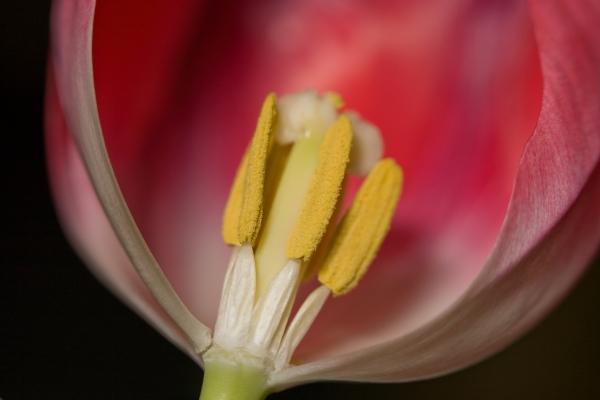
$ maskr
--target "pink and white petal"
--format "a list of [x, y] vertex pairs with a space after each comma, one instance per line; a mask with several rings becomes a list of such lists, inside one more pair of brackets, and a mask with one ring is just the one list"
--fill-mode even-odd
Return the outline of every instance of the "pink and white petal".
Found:
[[[49, 98], [52, 105], [61, 104], [64, 117], [54, 115], [54, 121], [50, 118], [48, 135], [57, 146], [49, 145], [49, 149], [65, 158], [56, 157], [49, 165], [56, 168], [50, 173], [54, 175], [54, 181], [79, 195], [80, 205], [90, 219], [101, 215], [91, 193], [89, 182], [77, 180], [77, 174], [82, 168], [77, 156], [73, 162], [73, 145], [65, 134], [67, 127], [72, 135], [81, 159], [85, 161], [85, 169], [114, 232], [107, 232], [106, 224], [102, 230], [103, 219], [99, 219], [99, 232], [96, 226], [88, 226], [87, 238], [79, 240], [79, 244], [90, 244], [89, 239], [100, 232], [109, 233], [105, 238], [108, 249], [114, 250], [114, 233], [118, 237], [131, 262], [157, 301], [186, 335], [195, 352], [201, 351], [210, 344], [210, 331], [190, 313], [167, 280], [146, 244], [130, 214], [115, 178], [104, 144], [96, 103], [92, 67], [92, 35], [95, 1], [83, 1], [79, 2], [57, 1], [53, 13], [53, 73]], [[105, 259], [97, 257], [101, 248], [94, 243], [88, 250], [99, 266], [115, 271], [121, 271], [115, 266], [124, 264], [119, 258], [123, 252], [113, 252]], [[105, 273], [108, 278], [116, 278], [115, 273]], [[114, 266], [103, 262], [111, 263], [113, 256], [117, 261]], [[156, 304], [147, 303], [147, 311]], [[57, 91], [53, 88], [55, 81]], [[156, 313], [153, 318], [157, 321]]]
[[133, 268], [122, 246], [116, 237], [97, 198], [73, 139], [67, 129], [63, 114], [58, 102], [52, 71], [50, 71], [47, 87], [45, 124], [47, 132], [46, 141], [47, 160], [54, 200], [65, 233], [82, 259], [100, 281], [117, 295], [120, 300], [126, 303], [175, 345], [199, 363], [200, 359], [194, 352], [184, 335], [156, 301]]
[[600, 68], [600, 28], [596, 22], [600, 16], [600, 9], [594, 1], [570, 2], [549, 1], [530, 3], [533, 24], [539, 48], [544, 84], [543, 102], [536, 129], [527, 146], [521, 161], [510, 204], [498, 241], [481, 274], [465, 295], [446, 312], [428, 324], [406, 335], [341, 356], [328, 358], [288, 369], [273, 377], [272, 385], [280, 388], [318, 379], [382, 381], [409, 381], [439, 375], [467, 366], [501, 349], [521, 335], [547, 313], [565, 294], [582, 272], [600, 243], [600, 162], [600, 77], [597, 72]]

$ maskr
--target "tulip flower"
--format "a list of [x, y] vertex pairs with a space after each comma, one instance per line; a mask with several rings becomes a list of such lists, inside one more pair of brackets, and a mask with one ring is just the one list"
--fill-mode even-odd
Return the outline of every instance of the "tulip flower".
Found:
[[[439, 376], [472, 364], [509, 345], [548, 313], [579, 277], [600, 244], [600, 8], [597, 1], [456, 1], [241, 2], [56, 0], [52, 16], [52, 44], [46, 109], [48, 162], [57, 209], [68, 237], [95, 275], [164, 336], [206, 368], [203, 398], [259, 399], [267, 393], [318, 380], [401, 382]], [[406, 182], [394, 215], [403, 177], [397, 164], [402, 165]], [[279, 164], [274, 156], [283, 148], [289, 149]]]

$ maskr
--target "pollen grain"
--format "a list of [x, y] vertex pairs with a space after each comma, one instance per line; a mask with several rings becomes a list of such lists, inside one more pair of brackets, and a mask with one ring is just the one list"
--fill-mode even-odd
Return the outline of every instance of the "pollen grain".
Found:
[[391, 159], [385, 159], [378, 162], [365, 180], [351, 206], [339, 225], [331, 247], [318, 274], [319, 281], [330, 289], [334, 295], [342, 295], [354, 288], [365, 273], [376, 254], [389, 228], [401, 190], [403, 178], [402, 169]]
[[222, 230], [222, 235], [225, 242], [231, 245], [253, 244], [259, 232], [263, 213], [264, 191], [267, 160], [273, 137], [277, 115], [276, 98], [275, 94], [271, 93], [266, 98], [263, 104], [254, 135], [250, 144], [238, 168], [225, 209]]
[[308, 261], [317, 248], [335, 211], [338, 200], [341, 194], [352, 142], [352, 125], [347, 116], [340, 116], [337, 120], [329, 129], [319, 150], [318, 163], [298, 217], [288, 241], [287, 256], [292, 259], [300, 259], [304, 261]]

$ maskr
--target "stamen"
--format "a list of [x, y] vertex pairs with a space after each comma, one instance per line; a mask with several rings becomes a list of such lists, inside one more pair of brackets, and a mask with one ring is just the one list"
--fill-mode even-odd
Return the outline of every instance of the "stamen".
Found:
[[296, 286], [300, 269], [300, 264], [294, 260], [290, 260], [274, 279], [265, 293], [260, 299], [254, 310], [249, 347], [252, 351], [259, 353], [266, 352], [270, 356], [274, 356], [279, 346], [294, 298], [295, 298]]
[[224, 241], [231, 245], [253, 244], [259, 232], [263, 213], [263, 205], [265, 174], [269, 149], [273, 138], [276, 119], [277, 115], [276, 98], [275, 94], [269, 94], [263, 104], [254, 135], [250, 145], [241, 162], [236, 175], [225, 210], [222, 231]]
[[297, 221], [289, 239], [287, 249], [287, 258], [308, 261], [314, 252], [325, 233], [331, 217], [334, 213], [337, 202], [340, 195], [349, 158], [352, 140], [352, 126], [349, 119], [345, 116], [340, 116], [327, 133], [319, 151], [319, 160]]
[[[402, 170], [390, 159], [379, 161], [382, 147], [378, 129], [351, 111], [340, 113], [338, 109], [343, 106], [342, 98], [334, 93], [319, 94], [312, 90], [282, 97], [278, 102], [272, 93], [264, 101], [254, 136], [239, 167], [226, 207], [223, 225], [223, 236], [226, 243], [235, 245], [229, 269], [225, 279], [212, 348], [205, 353], [204, 360], [210, 365], [250, 366], [264, 375], [270, 371], [283, 369], [288, 365], [292, 355], [317, 316], [330, 294], [341, 295], [355, 287], [373, 259], [389, 227], [402, 186]], [[349, 210], [336, 228], [332, 221], [341, 207], [344, 182], [348, 172], [363, 174], [371, 170]], [[289, 325], [288, 321], [302, 277], [311, 267], [320, 268], [318, 279], [323, 284], [307, 297]]]
[[214, 340], [221, 345], [235, 348], [244, 344], [243, 340], [248, 336], [254, 302], [255, 290], [255, 263], [251, 245], [245, 245], [234, 248], [226, 276], [224, 281], [219, 310], [214, 332]]
[[381, 244], [388, 230], [400, 194], [403, 176], [400, 167], [391, 159], [386, 159], [379, 162], [371, 172], [363, 184], [354, 200], [350, 209], [341, 222], [333, 242], [332, 246], [318, 275], [319, 281], [330, 289], [334, 295], [342, 295], [354, 288], [365, 273]]
[[276, 371], [286, 366], [289, 362], [293, 353], [300, 343], [310, 328], [325, 302], [329, 296], [330, 292], [328, 288], [320, 285], [317, 289], [313, 290], [303, 303], [290, 324], [286, 332], [274, 362], [274, 367]]

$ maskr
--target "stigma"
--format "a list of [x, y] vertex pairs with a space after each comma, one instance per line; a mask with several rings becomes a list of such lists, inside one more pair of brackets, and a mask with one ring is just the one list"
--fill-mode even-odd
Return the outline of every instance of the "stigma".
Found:
[[[358, 285], [374, 258], [389, 228], [401, 191], [403, 180], [402, 170], [393, 159], [381, 159], [383, 148], [380, 131], [354, 111], [344, 109], [343, 99], [337, 94], [307, 91], [278, 97], [270, 93], [263, 102], [255, 132], [238, 167], [225, 208], [222, 229], [223, 240], [232, 247], [232, 255], [226, 275], [211, 349], [204, 356], [206, 362], [215, 361], [252, 366], [266, 372], [283, 369], [290, 364], [294, 352], [329, 297], [345, 295]], [[343, 209], [344, 185], [350, 175], [366, 176], [348, 209]], [[299, 285], [314, 279], [318, 280], [319, 286], [309, 294], [290, 321], [291, 312]]]

